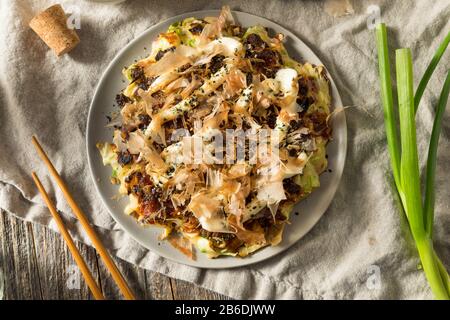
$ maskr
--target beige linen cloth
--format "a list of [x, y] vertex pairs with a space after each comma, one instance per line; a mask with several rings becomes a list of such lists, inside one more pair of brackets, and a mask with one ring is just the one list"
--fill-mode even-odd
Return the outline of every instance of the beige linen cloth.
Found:
[[[424, 275], [418, 267], [419, 261], [406, 225], [393, 196], [379, 93], [374, 32], [367, 27], [367, 8], [374, 3], [380, 7], [381, 17], [389, 26], [390, 48], [408, 47], [413, 50], [416, 84], [438, 45], [450, 29], [450, 1], [352, 1], [354, 13], [335, 18], [324, 10], [324, 1], [185, 1], [173, 0], [159, 1], [129, 0], [119, 4], [111, 5], [82, 1], [61, 1], [64, 8], [78, 6], [81, 18], [80, 45], [70, 53], [58, 59], [27, 25], [35, 13], [51, 5], [54, 1], [0, 0], [0, 208], [23, 219], [55, 228], [49, 213], [32, 182], [30, 173], [33, 169], [39, 174], [77, 239], [89, 244], [59, 190], [47, 177], [47, 172], [30, 144], [31, 134], [37, 134], [52, 160], [103, 239], [105, 244], [114, 255], [139, 266], [194, 283], [234, 298], [280, 299], [433, 298]], [[140, 246], [113, 221], [95, 190], [88, 170], [85, 143], [86, 116], [94, 90], [103, 72], [116, 53], [147, 28], [169, 17], [191, 11], [219, 8], [227, 3], [231, 8], [265, 17], [289, 29], [302, 39], [322, 60], [335, 80], [345, 105], [348, 124], [348, 154], [342, 180], [333, 202], [319, 222], [306, 236], [284, 253], [255, 265], [229, 270], [201, 270], [171, 262]], [[435, 238], [436, 247], [445, 264], [450, 267], [450, 118], [447, 110], [439, 150]], [[417, 115], [419, 150], [423, 168], [436, 103], [450, 60], [447, 51], [432, 79]]]

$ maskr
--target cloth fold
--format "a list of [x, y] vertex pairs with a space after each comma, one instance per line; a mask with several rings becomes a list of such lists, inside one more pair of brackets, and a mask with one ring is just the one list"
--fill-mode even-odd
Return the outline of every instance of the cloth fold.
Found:
[[[416, 1], [413, 7], [409, 1], [352, 1], [355, 13], [337, 18], [326, 14], [322, 1], [174, 1], [156, 1], [130, 0], [114, 5], [82, 1], [60, 1], [65, 9], [80, 14], [80, 44], [70, 53], [57, 58], [27, 25], [33, 15], [54, 3], [46, 0], [30, 1], [0, 1], [0, 208], [21, 218], [56, 229], [46, 208], [31, 180], [30, 171], [36, 170], [64, 217], [74, 238], [89, 244], [58, 188], [51, 181], [31, 145], [31, 135], [36, 134], [82, 208], [86, 212], [110, 251], [118, 257], [141, 267], [194, 283], [234, 298], [280, 299], [433, 298], [423, 272], [417, 268], [419, 261], [405, 221], [401, 214], [392, 189], [377, 75], [377, 64], [374, 31], [367, 28], [368, 5], [379, 5], [382, 20], [389, 26], [390, 48], [409, 47], [413, 50], [416, 84], [438, 45], [450, 28], [450, 2], [437, 0], [431, 7], [426, 0]], [[276, 257], [254, 265], [230, 270], [202, 270], [171, 262], [140, 246], [112, 219], [95, 191], [87, 164], [85, 141], [86, 119], [90, 102], [98, 80], [108, 64], [119, 50], [147, 28], [164, 19], [186, 12], [207, 9], [217, 9], [226, 4], [236, 10], [247, 12], [268, 18], [294, 32], [320, 57], [335, 80], [346, 108], [349, 135], [347, 161], [342, 180], [332, 204], [316, 226], [302, 239], [288, 250]], [[440, 143], [437, 176], [436, 230], [435, 235], [437, 249], [446, 267], [450, 266], [450, 217], [449, 210], [450, 188], [446, 188], [450, 170], [450, 119], [447, 111]], [[417, 116], [419, 151], [423, 168], [436, 103], [450, 60], [447, 51], [430, 82]]]

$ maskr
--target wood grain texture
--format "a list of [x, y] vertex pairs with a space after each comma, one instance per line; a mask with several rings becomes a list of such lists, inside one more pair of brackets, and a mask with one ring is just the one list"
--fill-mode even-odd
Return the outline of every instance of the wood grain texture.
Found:
[[[35, 248], [35, 254], [37, 258], [37, 264], [43, 299], [94, 299], [84, 280], [72, 256], [63, 239], [60, 235], [41, 226], [33, 225], [32, 229], [34, 238]], [[96, 254], [94, 249], [79, 243], [75, 242], [78, 248], [94, 278], [98, 280], [98, 270], [96, 260]]]
[[10, 219], [6, 213], [2, 211], [0, 219], [1, 242], [0, 249], [0, 257], [4, 280], [4, 299], [42, 299], [41, 285], [40, 285], [36, 259], [33, 253], [33, 237], [28, 224], [14, 219]]
[[153, 272], [145, 269], [146, 279], [146, 292], [147, 294], [146, 299], [163, 300], [170, 300], [174, 299], [173, 292], [172, 294], [171, 278], [170, 278], [159, 273]]
[[[0, 209], [0, 267], [3, 271], [4, 281], [4, 299], [94, 299], [85, 283], [62, 237], [58, 234], [39, 225], [23, 221], [5, 212]], [[115, 262], [137, 297], [141, 299], [175, 299], [179, 300], [194, 299], [227, 299], [229, 298], [184, 281], [172, 279], [161, 274], [140, 268], [115, 257]], [[122, 295], [94, 249], [81, 243], [77, 243], [77, 246], [94, 276], [98, 281], [100, 288], [107, 299], [123, 299]], [[77, 279], [80, 283], [77, 289]]]
[[219, 294], [215, 292], [211, 291], [181, 280], [171, 279], [172, 289], [173, 295], [175, 300], [229, 300], [230, 298]]

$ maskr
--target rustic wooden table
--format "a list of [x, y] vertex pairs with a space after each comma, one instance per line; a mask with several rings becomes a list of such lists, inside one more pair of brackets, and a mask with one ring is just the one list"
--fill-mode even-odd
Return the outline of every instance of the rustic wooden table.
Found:
[[[68, 281], [72, 268], [76, 265], [62, 237], [58, 234], [41, 226], [20, 220], [2, 211], [0, 215], [0, 268], [3, 272], [4, 282], [4, 299], [94, 299], [81, 276], [80, 289], [73, 289]], [[183, 281], [172, 279], [161, 274], [140, 268], [119, 259], [115, 259], [118, 266], [139, 299], [174, 299], [178, 300], [191, 299], [229, 299], [224, 296]], [[107, 299], [122, 299], [121, 294], [93, 248], [81, 243], [77, 243], [78, 248], [85, 259], [90, 269], [98, 280], [101, 289]]]

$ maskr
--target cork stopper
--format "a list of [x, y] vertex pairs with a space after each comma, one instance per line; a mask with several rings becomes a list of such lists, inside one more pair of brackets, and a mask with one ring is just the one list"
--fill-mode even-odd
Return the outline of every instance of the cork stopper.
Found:
[[57, 4], [50, 7], [37, 15], [30, 21], [29, 25], [40, 38], [54, 51], [57, 56], [60, 56], [72, 50], [78, 44], [80, 40], [75, 30], [67, 28], [67, 18], [61, 5]]

